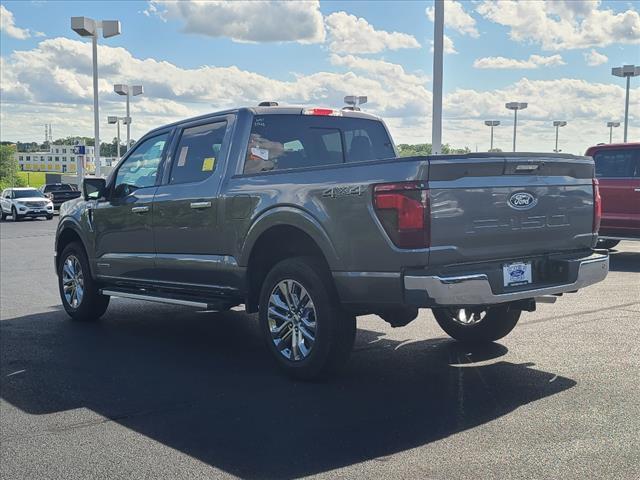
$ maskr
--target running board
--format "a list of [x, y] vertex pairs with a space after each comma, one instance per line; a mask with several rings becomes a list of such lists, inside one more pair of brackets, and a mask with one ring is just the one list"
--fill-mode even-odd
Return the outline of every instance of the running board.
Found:
[[197, 308], [208, 309], [212, 306], [215, 310], [216, 306], [205, 302], [201, 302], [176, 298], [162, 297], [151, 295], [147, 295], [136, 293], [115, 290], [103, 289], [99, 291], [104, 295], [116, 297], [147, 301], [177, 305], [188, 306]]

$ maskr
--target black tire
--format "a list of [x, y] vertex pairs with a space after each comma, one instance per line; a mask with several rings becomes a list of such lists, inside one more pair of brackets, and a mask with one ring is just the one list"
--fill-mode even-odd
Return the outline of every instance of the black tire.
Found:
[[[293, 378], [306, 380], [324, 377], [338, 370], [348, 359], [354, 343], [356, 331], [356, 323], [355, 316], [344, 311], [341, 307], [329, 272], [322, 262], [313, 257], [296, 257], [278, 262], [266, 276], [260, 292], [259, 313], [260, 328], [267, 348], [281, 369]], [[297, 322], [294, 327], [295, 318], [291, 318], [290, 328], [283, 333], [283, 338], [292, 339], [294, 328], [300, 327], [300, 332], [304, 329], [315, 334], [314, 340], [306, 357], [297, 359], [286, 358], [286, 350], [290, 350], [291, 358], [297, 353], [295, 349], [279, 349], [272, 336], [268, 313], [271, 295], [277, 293], [276, 288], [283, 280], [291, 280], [305, 289], [313, 305], [312, 313], [315, 319], [315, 329], [309, 329], [308, 324], [303, 324], [299, 314]], [[297, 332], [306, 347], [308, 338]], [[292, 332], [290, 336], [286, 337], [286, 331]], [[311, 313], [307, 313], [307, 321], [311, 317]], [[300, 294], [300, 299], [307, 298]], [[284, 309], [285, 314], [290, 310]], [[306, 307], [303, 311], [309, 311]]]
[[7, 215], [0, 207], [0, 221], [5, 221], [7, 216]]
[[618, 245], [620, 241], [618, 240], [599, 239], [597, 243], [597, 248], [608, 249], [612, 249]]
[[15, 207], [12, 207], [12, 219], [14, 222], [18, 222], [21, 221], [22, 218], [19, 216]]
[[47, 215], [46, 218], [46, 220], [51, 220], [53, 219], [53, 215]]
[[[498, 306], [479, 308], [485, 316], [479, 322], [467, 325], [455, 320], [457, 313], [462, 309], [458, 308], [433, 308], [433, 314], [440, 327], [451, 337], [459, 341], [470, 343], [481, 343], [492, 342], [504, 337], [514, 329], [521, 315], [521, 310], [512, 309], [507, 305]], [[476, 311], [472, 307], [470, 310]]]
[[[59, 292], [64, 309], [73, 320], [84, 321], [93, 321], [99, 319], [105, 312], [109, 303], [110, 297], [100, 294], [96, 284], [94, 280], [91, 276], [89, 265], [86, 253], [82, 244], [76, 242], [72, 242], [64, 248], [60, 257], [58, 265], [58, 278]], [[80, 267], [80, 272], [82, 276], [83, 292], [81, 299], [78, 303], [74, 302], [70, 303], [65, 296], [63, 272], [67, 260], [73, 261], [73, 258], [77, 259]]]

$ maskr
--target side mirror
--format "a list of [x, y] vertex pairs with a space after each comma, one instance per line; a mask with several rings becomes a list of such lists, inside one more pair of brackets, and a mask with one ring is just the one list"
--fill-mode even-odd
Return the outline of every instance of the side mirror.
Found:
[[83, 195], [85, 200], [98, 199], [104, 195], [106, 188], [106, 180], [102, 178], [86, 178], [83, 180], [82, 187]]

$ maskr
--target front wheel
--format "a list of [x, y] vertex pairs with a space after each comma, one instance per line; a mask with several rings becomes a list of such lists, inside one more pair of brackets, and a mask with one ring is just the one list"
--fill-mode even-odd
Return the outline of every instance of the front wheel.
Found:
[[64, 309], [73, 320], [87, 321], [96, 320], [104, 314], [108, 306], [110, 297], [100, 294], [95, 282], [91, 276], [87, 256], [83, 247], [80, 243], [72, 242], [63, 249], [58, 266], [58, 279], [60, 296]]
[[463, 342], [476, 343], [491, 342], [502, 338], [512, 331], [520, 318], [521, 310], [512, 309], [507, 305], [488, 307], [469, 307], [433, 308], [433, 315], [440, 326], [450, 337]]
[[340, 306], [326, 266], [313, 257], [298, 257], [278, 262], [267, 275], [261, 290], [259, 306], [259, 318], [261, 330], [268, 350], [279, 366], [290, 376], [300, 379], [310, 379], [324, 376], [335, 371], [346, 362], [352, 349], [356, 332], [356, 321], [354, 316], [344, 311]]
[[21, 221], [22, 218], [19, 216], [15, 207], [12, 207], [12, 219], [14, 222], [18, 222]]

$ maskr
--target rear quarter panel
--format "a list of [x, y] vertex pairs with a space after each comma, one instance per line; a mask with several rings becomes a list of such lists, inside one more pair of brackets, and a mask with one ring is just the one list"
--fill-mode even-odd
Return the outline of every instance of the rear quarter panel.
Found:
[[225, 223], [230, 233], [227, 248], [238, 256], [240, 265], [245, 266], [253, 243], [257, 240], [258, 234], [270, 227], [280, 224], [291, 224], [293, 217], [298, 214], [297, 222], [321, 247], [332, 271], [372, 272], [398, 272], [400, 266], [425, 266], [428, 262], [428, 250], [400, 250], [393, 245], [379, 223], [372, 207], [372, 197], [373, 185], [391, 181], [426, 179], [428, 175], [428, 161], [412, 159], [366, 162], [331, 166], [233, 176], [225, 187], [224, 212]]

